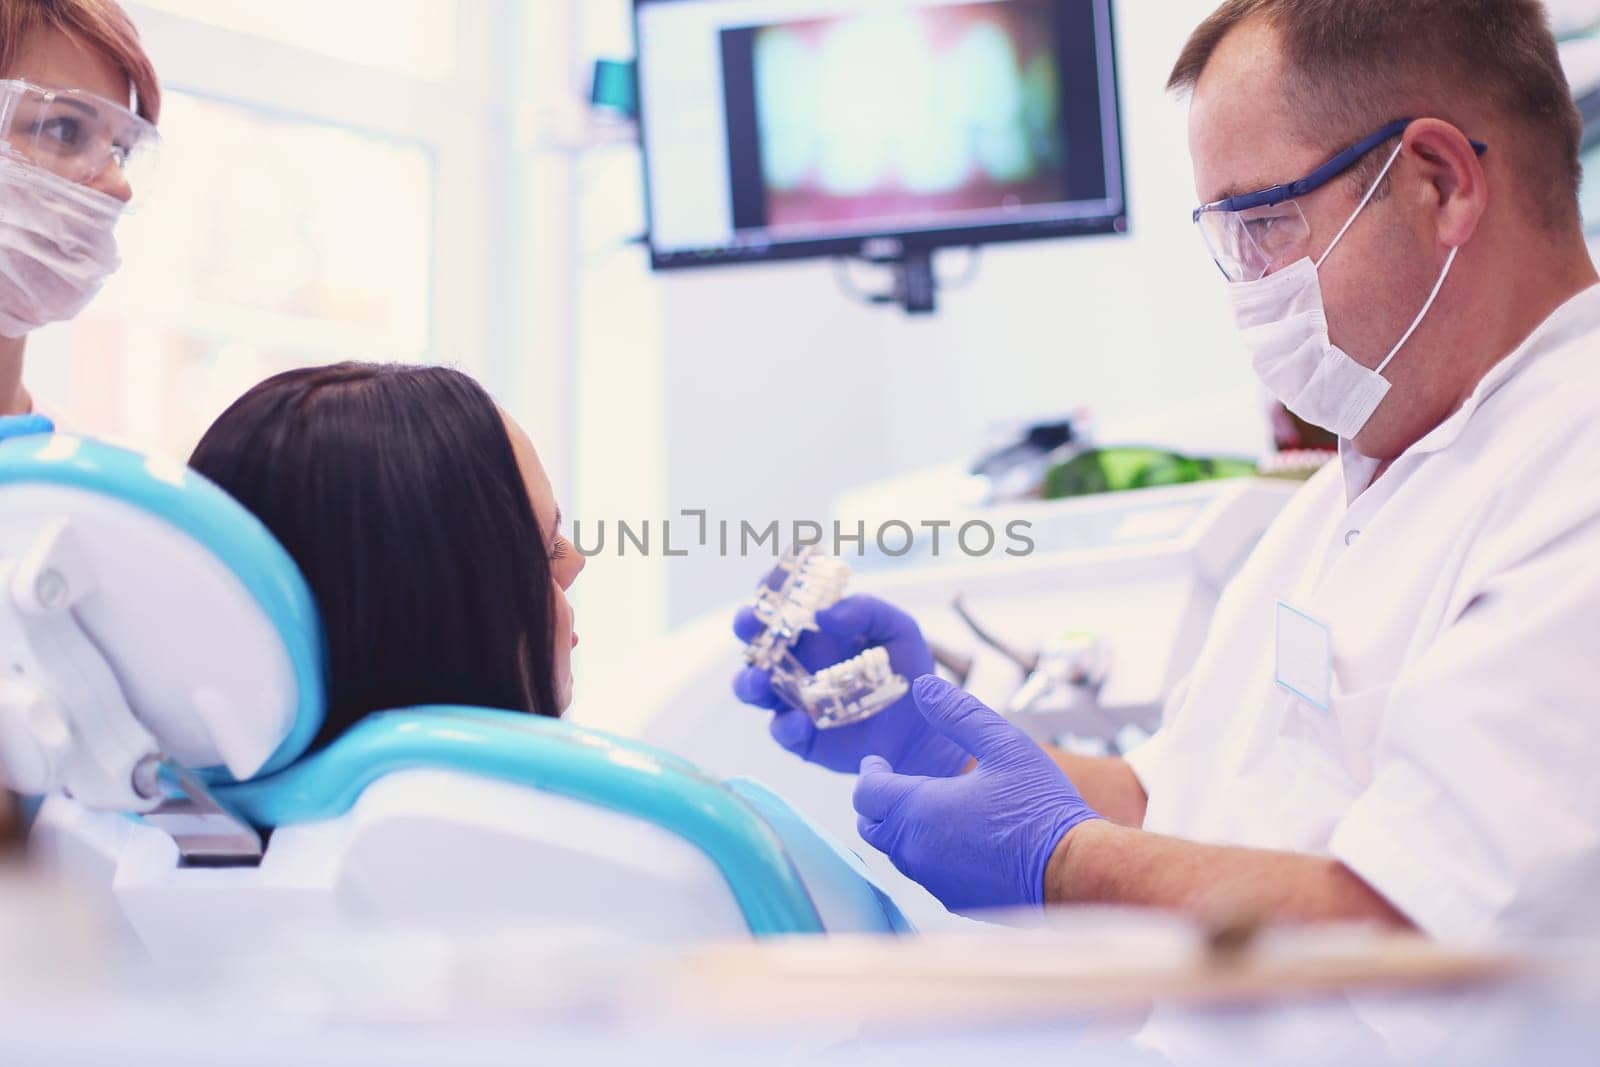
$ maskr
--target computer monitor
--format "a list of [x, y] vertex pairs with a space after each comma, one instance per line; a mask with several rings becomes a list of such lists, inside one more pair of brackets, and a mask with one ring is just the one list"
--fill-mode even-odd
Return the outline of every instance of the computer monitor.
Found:
[[948, 246], [1125, 231], [1127, 220], [1110, 0], [634, 0], [651, 263], [658, 269], [813, 256], [858, 255], [890, 261]]

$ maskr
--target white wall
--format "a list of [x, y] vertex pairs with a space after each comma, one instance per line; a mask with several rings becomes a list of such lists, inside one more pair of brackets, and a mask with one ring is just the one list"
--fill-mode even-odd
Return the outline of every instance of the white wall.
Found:
[[[639, 265], [643, 250], [630, 250], [623, 280], [611, 255], [583, 268], [584, 306], [605, 308], [578, 337], [579, 382], [589, 387], [579, 415], [577, 511], [584, 519], [670, 516], [682, 508], [704, 508], [732, 520], [827, 519], [829, 500], [847, 486], [974, 453], [988, 424], [1090, 406], [1104, 423], [1212, 395], [1225, 422], [1260, 422], [1260, 409], [1220, 297], [1220, 281], [1189, 221], [1194, 198], [1186, 147], [1185, 108], [1164, 93], [1165, 77], [1188, 32], [1210, 6], [1181, 0], [1121, 0], [1116, 6], [1132, 234], [1126, 237], [991, 247], [973, 287], [943, 294], [941, 314], [924, 322], [852, 303], [840, 294], [825, 262], [733, 268], [648, 276]], [[757, 576], [750, 563], [701, 555], [651, 563], [593, 559], [579, 611], [593, 620], [626, 609], [636, 636], [654, 619], [675, 624], [746, 594]], [[596, 53], [627, 54], [625, 5], [608, 0], [590, 10], [587, 46]], [[593, 214], [607, 221], [623, 209], [616, 196], [638, 196], [631, 175], [620, 193], [616, 182], [581, 194], [618, 205]], [[959, 270], [964, 253], [953, 252], [945, 268]]]

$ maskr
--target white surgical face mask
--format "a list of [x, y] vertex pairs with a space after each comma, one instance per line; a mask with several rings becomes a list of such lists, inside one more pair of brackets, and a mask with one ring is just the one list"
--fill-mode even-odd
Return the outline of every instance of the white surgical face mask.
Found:
[[1398, 146], [1369, 191], [1318, 262], [1306, 257], [1257, 281], [1230, 284], [1228, 290], [1234, 316], [1256, 372], [1272, 395], [1298, 417], [1352, 442], [1359, 435], [1387, 395], [1391, 384], [1381, 375], [1419, 327], [1437, 299], [1460, 249], [1452, 249], [1431, 295], [1411, 325], [1375, 371], [1364, 367], [1331, 342], [1317, 271], [1369, 203], [1403, 148]]
[[17, 339], [48, 323], [70, 320], [85, 308], [121, 263], [113, 231], [125, 205], [114, 197], [77, 184], [18, 159], [0, 153], [0, 336]]

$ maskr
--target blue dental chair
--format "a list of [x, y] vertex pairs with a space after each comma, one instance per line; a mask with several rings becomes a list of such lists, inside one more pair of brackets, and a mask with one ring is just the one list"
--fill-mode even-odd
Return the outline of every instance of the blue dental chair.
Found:
[[0, 778], [17, 792], [44, 798], [30, 838], [33, 852], [98, 899], [129, 940], [157, 957], [259, 948], [283, 937], [358, 931], [583, 931], [660, 943], [837, 932], [904, 932], [906, 921], [855, 856], [824, 837], [778, 797], [751, 782], [714, 780], [680, 758], [633, 741], [519, 713], [460, 707], [405, 709], [371, 716], [321, 752], [305, 755], [324, 714], [321, 640], [315, 604], [293, 562], [265, 528], [221, 490], [183, 468], [74, 436], [36, 435], [0, 442]]

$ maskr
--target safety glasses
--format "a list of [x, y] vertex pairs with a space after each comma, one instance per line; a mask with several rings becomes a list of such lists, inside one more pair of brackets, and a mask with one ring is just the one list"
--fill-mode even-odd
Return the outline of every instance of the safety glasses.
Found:
[[86, 91], [50, 89], [20, 80], [0, 80], [0, 150], [70, 181], [125, 200], [144, 185], [161, 142], [154, 125], [126, 108]]
[[[1304, 178], [1251, 193], [1231, 197], [1197, 208], [1192, 216], [1213, 259], [1229, 282], [1257, 281], [1276, 268], [1306, 256], [1311, 231], [1297, 201], [1342, 176], [1374, 149], [1405, 132], [1415, 118], [1394, 121], [1339, 153]], [[1480, 157], [1488, 151], [1488, 145], [1473, 140], [1469, 142]]]

